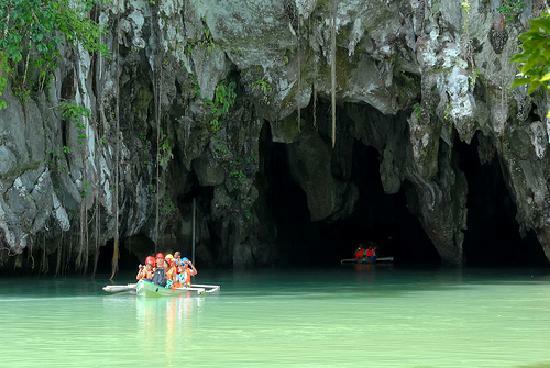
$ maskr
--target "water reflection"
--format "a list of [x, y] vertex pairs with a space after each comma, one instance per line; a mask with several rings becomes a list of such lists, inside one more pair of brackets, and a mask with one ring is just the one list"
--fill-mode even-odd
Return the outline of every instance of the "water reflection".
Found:
[[191, 340], [194, 328], [199, 317], [201, 305], [205, 302], [203, 298], [188, 293], [173, 297], [153, 299], [136, 297], [136, 319], [138, 323], [138, 333], [140, 341], [144, 341], [154, 342], [158, 348], [163, 348], [165, 352], [168, 366], [176, 365], [178, 358]]
[[54, 368], [137, 367], [148, 365], [170, 368], [193, 364], [202, 367], [323, 367], [329, 364], [344, 368], [353, 368], [367, 365], [375, 367], [426, 367], [451, 368], [458, 367], [511, 368], [546, 367], [550, 359], [550, 273], [546, 269], [538, 273], [501, 270], [432, 271], [419, 269], [386, 270], [376, 267], [358, 273], [351, 267], [343, 270], [281, 271], [275, 270], [217, 274], [211, 277], [222, 285], [222, 292], [198, 298], [194, 295], [149, 299], [127, 294], [106, 295], [100, 291], [100, 286], [71, 280], [0, 280], [0, 321], [6, 341], [0, 345], [1, 366]]

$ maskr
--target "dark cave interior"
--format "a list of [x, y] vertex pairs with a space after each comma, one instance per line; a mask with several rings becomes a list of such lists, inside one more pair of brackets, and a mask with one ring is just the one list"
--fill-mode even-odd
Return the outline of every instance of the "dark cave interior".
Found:
[[[293, 180], [288, 164], [288, 144], [273, 143], [270, 136], [264, 139], [263, 148], [265, 181], [268, 187], [267, 196], [267, 208], [271, 209], [272, 220], [277, 228], [276, 243], [284, 263], [298, 266], [337, 265], [340, 258], [350, 258], [358, 244], [376, 244], [378, 256], [394, 256], [396, 265], [439, 265], [441, 261], [436, 249], [427, 236], [415, 215], [410, 212], [407, 206], [407, 194], [415, 195], [409, 183], [404, 182], [399, 192], [394, 194], [384, 194], [380, 176], [380, 155], [375, 149], [354, 140], [351, 181], [359, 190], [359, 197], [350, 216], [333, 221], [311, 222], [305, 191]], [[521, 236], [516, 218], [516, 207], [508, 189], [498, 160], [494, 159], [489, 163], [482, 165], [478, 153], [478, 135], [470, 145], [458, 142], [453, 149], [460, 168], [465, 174], [469, 187], [467, 199], [468, 217], [463, 246], [465, 265], [474, 267], [485, 266], [512, 266], [519, 267], [548, 265], [547, 260], [534, 232], [530, 231]]]
[[463, 246], [465, 265], [470, 266], [530, 266], [547, 264], [547, 260], [535, 234], [531, 230], [522, 238], [519, 231], [519, 226], [515, 218], [516, 214], [516, 206], [508, 188], [499, 162], [496, 157], [490, 162], [485, 164], [481, 163], [478, 152], [479, 141], [480, 137], [478, 132], [470, 145], [463, 143], [457, 143], [457, 150], [459, 161], [459, 165], [465, 174], [469, 186], [467, 201], [468, 217]]
[[263, 148], [265, 178], [269, 186], [267, 198], [277, 230], [276, 243], [285, 264], [313, 266], [324, 265], [337, 265], [341, 258], [350, 258], [358, 244], [372, 244], [377, 246], [377, 256], [394, 256], [397, 264], [439, 264], [439, 256], [415, 216], [410, 213], [406, 204], [406, 183], [397, 194], [384, 194], [379, 172], [380, 158], [376, 150], [357, 141], [353, 145], [353, 159], [351, 181], [359, 190], [360, 195], [350, 216], [336, 221], [311, 221], [307, 205], [306, 194], [292, 178], [288, 165], [288, 149], [286, 144], [274, 143], [270, 139], [266, 139]]

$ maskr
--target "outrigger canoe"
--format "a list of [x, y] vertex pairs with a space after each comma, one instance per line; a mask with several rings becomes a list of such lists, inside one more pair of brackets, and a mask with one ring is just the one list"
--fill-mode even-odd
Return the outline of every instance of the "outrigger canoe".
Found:
[[125, 286], [107, 286], [103, 288], [104, 291], [112, 293], [129, 292], [134, 292], [138, 295], [149, 297], [155, 297], [179, 295], [185, 292], [195, 292], [199, 294], [217, 292], [220, 288], [220, 286], [214, 285], [193, 285], [192, 287], [174, 288], [166, 288], [157, 285], [150, 281], [142, 280], [137, 283], [129, 284]]
[[390, 256], [388, 257], [376, 257], [375, 261], [366, 257], [361, 258], [357, 258], [341, 259], [340, 263], [343, 265], [344, 264], [375, 264], [373, 263], [380, 264], [384, 264], [393, 263], [394, 259], [394, 257]]

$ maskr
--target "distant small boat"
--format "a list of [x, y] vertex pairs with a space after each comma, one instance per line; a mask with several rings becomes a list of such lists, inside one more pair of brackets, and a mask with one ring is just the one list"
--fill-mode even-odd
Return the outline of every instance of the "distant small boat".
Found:
[[389, 256], [387, 257], [377, 257], [374, 259], [369, 258], [365, 257], [361, 258], [351, 258], [341, 259], [340, 263], [343, 265], [344, 264], [375, 264], [373, 263], [380, 264], [385, 264], [392, 263], [394, 262], [394, 258], [393, 256]]

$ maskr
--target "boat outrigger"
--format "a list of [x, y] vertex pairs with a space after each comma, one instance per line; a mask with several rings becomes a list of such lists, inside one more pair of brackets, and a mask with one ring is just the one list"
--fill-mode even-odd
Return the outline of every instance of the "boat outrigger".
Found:
[[340, 265], [349, 264], [386, 264], [393, 263], [394, 261], [394, 257], [390, 256], [388, 257], [376, 257], [373, 259], [368, 257], [358, 258], [351, 258], [341, 259], [340, 263], [342, 264]]

